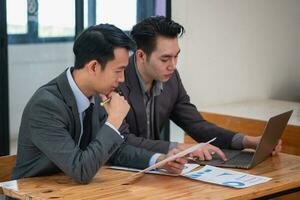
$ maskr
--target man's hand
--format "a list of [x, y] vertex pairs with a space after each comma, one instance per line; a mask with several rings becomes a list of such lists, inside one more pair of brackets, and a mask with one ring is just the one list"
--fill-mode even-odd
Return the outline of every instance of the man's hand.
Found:
[[[226, 161], [227, 159], [224, 153], [217, 147], [210, 144], [208, 144], [206, 145], [200, 149], [197, 150], [189, 154], [189, 157], [195, 157], [200, 159], [201, 160], [210, 160], [212, 159], [212, 155], [216, 153], [222, 160]], [[184, 150], [194, 145], [192, 144], [180, 144], [174, 149], [176, 149], [180, 151]]]
[[[245, 136], [243, 140], [243, 144], [244, 148], [247, 148], [256, 149], [256, 148], [259, 143], [261, 139], [261, 136], [256, 137], [250, 136]], [[279, 152], [281, 152], [282, 146], [282, 141], [280, 138], [276, 146], [273, 150], [272, 154], [273, 156], [278, 155]]]
[[[181, 173], [184, 167], [184, 166], [187, 162], [187, 158], [183, 157], [181, 158], [177, 158], [176, 160], [168, 162], [164, 165], [165, 166], [160, 167], [166, 170], [170, 173], [179, 174]], [[158, 156], [157, 162], [159, 162], [163, 160], [180, 152], [180, 151], [175, 148], [175, 149], [170, 150], [167, 155], [163, 154], [159, 157]]]
[[107, 103], [103, 105], [108, 114], [107, 122], [108, 122], [118, 129], [121, 125], [128, 112], [130, 108], [129, 104], [128, 103], [122, 95], [121, 97], [118, 93], [114, 92], [112, 92], [107, 96], [101, 95], [103, 101], [104, 101], [108, 98], [111, 98], [111, 100]]

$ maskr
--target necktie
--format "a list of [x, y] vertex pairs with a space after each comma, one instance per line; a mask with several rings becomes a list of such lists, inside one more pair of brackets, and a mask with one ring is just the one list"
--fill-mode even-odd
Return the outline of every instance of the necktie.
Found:
[[92, 133], [92, 119], [93, 107], [93, 103], [91, 103], [89, 107], [85, 110], [85, 116], [83, 122], [83, 131], [80, 143], [80, 148], [83, 150], [85, 150], [88, 145], [91, 141]]

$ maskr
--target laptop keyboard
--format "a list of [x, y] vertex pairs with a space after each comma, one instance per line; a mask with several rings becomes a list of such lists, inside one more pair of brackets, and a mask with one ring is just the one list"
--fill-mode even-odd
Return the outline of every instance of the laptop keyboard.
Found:
[[214, 154], [212, 157], [214, 158], [210, 161], [199, 161], [198, 159], [197, 163], [204, 165], [209, 165], [220, 166], [229, 167], [246, 168], [250, 163], [254, 154], [254, 152], [250, 152], [231, 150], [226, 150], [228, 149], [224, 150], [223, 151], [227, 157], [227, 161], [223, 161], [217, 154]]
[[244, 152], [242, 151], [240, 152], [229, 159], [225, 162], [224, 163], [231, 165], [241, 166], [241, 167], [249, 165], [251, 161], [254, 154], [253, 152]]

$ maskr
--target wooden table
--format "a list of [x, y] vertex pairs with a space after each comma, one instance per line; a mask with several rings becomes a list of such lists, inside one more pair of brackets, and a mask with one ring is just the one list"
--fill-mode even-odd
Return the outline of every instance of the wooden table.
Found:
[[263, 197], [285, 191], [294, 191], [300, 189], [300, 157], [283, 153], [278, 156], [271, 157], [251, 170], [240, 170], [248, 173], [265, 176], [273, 178], [271, 181], [244, 189], [238, 189], [220, 186], [216, 185], [192, 180], [182, 177], [174, 177], [159, 175], [154, 175], [146, 174], [137, 182], [131, 185], [122, 185], [128, 176], [132, 175], [135, 172], [122, 171], [103, 168], [99, 171], [90, 184], [84, 185], [76, 184], [71, 178], [61, 174], [45, 177], [39, 177], [23, 179], [13, 181], [5, 182], [6, 185], [9, 184], [10, 186], [4, 186], [0, 187], [0, 192], [8, 196], [21, 199], [106, 199], [164, 199], [244, 199], [242, 200]]

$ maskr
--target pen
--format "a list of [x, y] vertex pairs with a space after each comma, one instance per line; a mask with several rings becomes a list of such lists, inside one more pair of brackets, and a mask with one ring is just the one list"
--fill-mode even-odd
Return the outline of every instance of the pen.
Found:
[[[100, 103], [100, 106], [103, 106], [107, 103], [109, 103], [112, 97], [107, 98], [105, 101], [104, 101]], [[121, 96], [123, 96], [122, 92], [120, 90], [116, 90], [117, 93]]]
[[111, 98], [112, 97], [108, 98], [104, 101], [100, 103], [100, 106], [104, 106], [105, 104], [110, 102]]

